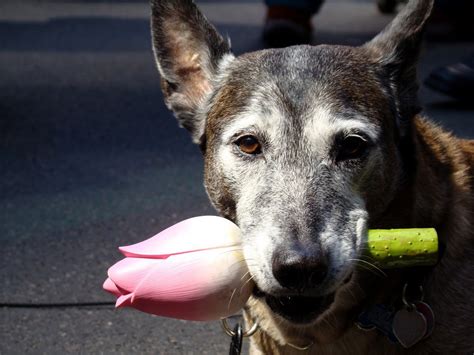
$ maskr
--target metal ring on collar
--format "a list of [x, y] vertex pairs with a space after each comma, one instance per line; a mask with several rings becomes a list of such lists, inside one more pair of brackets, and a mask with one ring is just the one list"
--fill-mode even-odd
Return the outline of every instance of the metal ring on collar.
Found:
[[[223, 318], [222, 320], [221, 318], [221, 324], [223, 329], [227, 335], [231, 336], [231, 337], [235, 335], [235, 333], [230, 327], [227, 321], [227, 318]], [[253, 335], [257, 331], [258, 327], [258, 322], [255, 322], [250, 329], [247, 330], [243, 332], [242, 336], [245, 337], [249, 337]]]
[[[410, 308], [414, 307], [413, 303], [408, 302], [406, 298], [406, 293], [408, 285], [407, 283], [406, 283], [403, 288], [402, 295], [402, 302], [403, 302], [405, 306]], [[420, 284], [419, 289], [420, 294], [420, 298], [418, 301], [422, 302], [424, 299], [424, 290], [422, 286]]]

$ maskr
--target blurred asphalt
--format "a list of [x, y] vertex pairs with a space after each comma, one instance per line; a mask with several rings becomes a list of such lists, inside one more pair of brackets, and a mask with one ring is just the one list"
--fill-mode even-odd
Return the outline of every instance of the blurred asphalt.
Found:
[[[0, 4], [0, 240], [1, 244], [0, 277], [1, 282], [0, 303], [47, 303], [102, 302], [114, 299], [100, 289], [108, 267], [120, 258], [117, 247], [143, 240], [175, 222], [191, 216], [214, 213], [202, 185], [202, 162], [198, 148], [192, 145], [185, 131], [179, 128], [163, 104], [150, 47], [147, 3], [139, 1], [13, 1], [3, 0]], [[116, 311], [111, 307], [97, 307], [44, 309], [0, 307], [0, 354], [126, 353], [143, 354], [227, 354], [229, 340], [222, 332], [218, 323], [192, 323], [155, 317], [131, 310]], [[322, 11], [314, 20], [317, 31], [313, 43], [361, 44], [375, 34], [391, 17], [377, 14], [374, 3], [368, 0], [328, 0]], [[223, 34], [230, 35], [236, 54], [261, 48], [260, 33], [264, 10], [260, 1], [207, 1], [197, 1]], [[427, 112], [432, 118], [462, 137], [474, 137], [474, 120], [472, 107], [459, 107], [448, 98], [422, 89], [421, 96]], [[435, 67], [456, 61], [474, 49], [474, 43], [443, 43], [429, 42], [423, 52], [420, 74], [422, 79]]]

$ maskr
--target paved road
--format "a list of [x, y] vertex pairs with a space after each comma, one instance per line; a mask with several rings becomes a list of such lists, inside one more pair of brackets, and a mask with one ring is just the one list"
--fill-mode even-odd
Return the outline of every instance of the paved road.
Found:
[[[120, 258], [115, 247], [142, 240], [169, 225], [190, 216], [213, 213], [202, 185], [202, 164], [199, 152], [163, 105], [149, 43], [147, 3], [135, 1], [37, 1], [2, 1], [0, 5], [0, 237], [2, 254], [0, 260], [0, 303], [99, 302], [112, 300], [100, 289], [108, 266]], [[0, 354], [126, 353], [195, 354], [226, 353], [228, 340], [216, 323], [191, 323], [154, 317], [130, 310], [114, 311], [111, 307], [32, 309], [0, 308]], [[373, 35], [391, 18], [378, 14], [370, 1], [333, 0], [328, 2], [314, 22], [318, 31], [313, 42], [360, 44]], [[263, 47], [259, 35], [264, 9], [259, 1], [208, 1], [200, 1], [204, 11], [220, 30], [232, 37], [234, 50], [239, 53]], [[422, 89], [422, 99], [431, 117], [463, 137], [474, 137], [473, 112], [469, 107], [458, 108], [449, 99]], [[473, 43], [428, 43], [422, 59], [421, 76], [425, 76], [434, 67], [454, 61], [474, 48]]]

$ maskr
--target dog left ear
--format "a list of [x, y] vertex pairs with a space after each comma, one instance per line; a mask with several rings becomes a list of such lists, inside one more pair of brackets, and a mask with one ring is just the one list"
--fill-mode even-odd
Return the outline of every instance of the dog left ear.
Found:
[[421, 111], [417, 98], [418, 86], [416, 66], [418, 60], [423, 32], [426, 22], [430, 15], [433, 6], [434, 0], [411, 0], [388, 26], [372, 40], [364, 45], [369, 52], [375, 63], [382, 66], [389, 78], [390, 88], [395, 92], [392, 92], [398, 102], [398, 116], [402, 136], [405, 133], [407, 125], [414, 116]]
[[224, 40], [202, 14], [192, 0], [151, 0], [151, 28], [154, 53], [158, 69], [161, 75], [161, 82], [165, 101], [169, 109], [173, 111], [181, 126], [187, 129], [191, 134], [195, 143], [200, 143], [204, 134], [205, 122], [205, 117], [200, 113], [206, 98], [213, 90], [213, 81], [225, 56], [233, 59], [228, 41]]

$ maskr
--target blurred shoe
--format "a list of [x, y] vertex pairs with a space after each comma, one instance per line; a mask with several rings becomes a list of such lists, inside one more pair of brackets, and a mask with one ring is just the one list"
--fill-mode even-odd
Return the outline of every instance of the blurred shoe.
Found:
[[474, 99], [474, 54], [467, 59], [461, 62], [450, 65], [437, 69], [431, 73], [424, 83], [427, 86], [432, 89], [462, 101]]
[[311, 14], [298, 9], [284, 6], [269, 6], [266, 20], [263, 32], [263, 38], [268, 46], [278, 48], [301, 44], [306, 44], [310, 43], [312, 33]]

